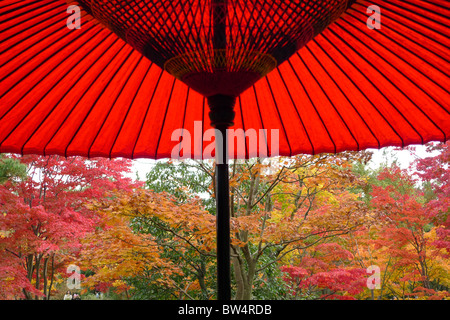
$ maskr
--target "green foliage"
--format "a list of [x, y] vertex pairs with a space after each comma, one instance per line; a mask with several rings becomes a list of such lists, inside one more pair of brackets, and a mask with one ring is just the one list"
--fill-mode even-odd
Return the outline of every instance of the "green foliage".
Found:
[[253, 284], [254, 288], [252, 292], [253, 299], [260, 300], [281, 300], [290, 299], [291, 295], [289, 291], [285, 281], [283, 279], [284, 275], [282, 271], [280, 270], [279, 265], [275, 263], [271, 264], [270, 263], [272, 259], [268, 253], [260, 258], [260, 265], [264, 265], [269, 264], [259, 276], [255, 279]]
[[11, 158], [6, 158], [0, 153], [0, 184], [4, 184], [6, 181], [10, 180], [21, 179], [25, 179], [27, 175], [27, 167], [19, 161], [15, 159]]
[[146, 174], [146, 188], [158, 192], [166, 192], [174, 196], [179, 203], [184, 203], [194, 197], [200, 197], [205, 208], [211, 213], [215, 213], [215, 199], [211, 197], [214, 191], [212, 187], [213, 177], [210, 173], [213, 167], [213, 163], [209, 161], [196, 162], [193, 160], [186, 160], [182, 162], [158, 161], [150, 171]]

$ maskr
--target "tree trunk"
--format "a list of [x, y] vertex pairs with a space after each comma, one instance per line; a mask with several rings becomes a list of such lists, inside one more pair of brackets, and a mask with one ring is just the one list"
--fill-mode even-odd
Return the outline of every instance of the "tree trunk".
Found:
[[241, 265], [238, 258], [233, 256], [232, 260], [232, 264], [234, 271], [235, 278], [236, 284], [236, 290], [234, 300], [242, 300], [243, 298], [244, 286], [243, 273], [242, 275]]
[[254, 260], [250, 253], [247, 245], [241, 248], [242, 255], [238, 254], [237, 248], [233, 247], [235, 255], [232, 260], [236, 283], [237, 289], [236, 288], [235, 300], [251, 300], [252, 298], [253, 283], [255, 275], [256, 269], [257, 260]]
[[[26, 262], [27, 279], [31, 282], [33, 273], [34, 271], [34, 262], [33, 264], [34, 259], [34, 255], [30, 254], [29, 254], [25, 260]], [[24, 289], [23, 290], [24, 294], [27, 300], [31, 300], [32, 298], [31, 294]]]
[[247, 280], [244, 286], [244, 289], [243, 300], [251, 300], [252, 298], [253, 283], [255, 275], [256, 263], [256, 261], [250, 260], [252, 261], [248, 261], [248, 265]]
[[[36, 278], [35, 287], [38, 291], [39, 290], [40, 276], [40, 264], [42, 256], [42, 255], [37, 254], [39, 255], [36, 255], [35, 270], [36, 268]], [[39, 300], [39, 296], [37, 295], [35, 295], [35, 300]], [[30, 280], [31, 282], [31, 279]]]
[[48, 273], [48, 266], [49, 258], [48, 256], [44, 258], [43, 273], [43, 277], [42, 275], [43, 281], [43, 289], [44, 299], [46, 300], [48, 296], [47, 289], [48, 291], [48, 279], [47, 281]]
[[48, 288], [47, 300], [50, 300], [50, 297], [53, 283], [54, 275], [54, 259], [55, 255], [53, 252], [51, 260], [51, 269], [50, 284]]

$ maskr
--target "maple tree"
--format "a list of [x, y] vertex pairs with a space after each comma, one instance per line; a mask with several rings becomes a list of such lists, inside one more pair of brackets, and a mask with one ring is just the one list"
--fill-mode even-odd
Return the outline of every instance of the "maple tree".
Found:
[[428, 152], [437, 152], [437, 155], [424, 158], [420, 158], [415, 161], [415, 171], [420, 180], [427, 181], [426, 188], [430, 191], [425, 194], [427, 204], [428, 214], [432, 219], [432, 223], [436, 225], [436, 239], [433, 244], [438, 247], [446, 250], [446, 258], [450, 258], [450, 183], [450, 142], [445, 143], [433, 144], [428, 144], [427, 149]]
[[[251, 299], [254, 288], [254, 280], [259, 278], [267, 279], [265, 272], [271, 265], [276, 266], [280, 262], [287, 263], [293, 252], [298, 252], [321, 243], [326, 240], [348, 232], [362, 223], [365, 212], [362, 202], [357, 200], [357, 196], [348, 191], [357, 181], [350, 169], [352, 161], [360, 161], [368, 156], [363, 153], [344, 153], [336, 155], [300, 156], [289, 158], [280, 158], [280, 163], [270, 163], [265, 166], [258, 163], [243, 166], [246, 172], [239, 172], [237, 168], [233, 168], [235, 174], [231, 180], [232, 198], [237, 204], [232, 210], [235, 223], [235, 240], [232, 244], [233, 266], [237, 284], [236, 295], [237, 299]], [[261, 256], [268, 256], [272, 258], [261, 263]], [[248, 183], [242, 183], [242, 177], [248, 174]], [[241, 183], [235, 184], [235, 180]]]
[[[103, 216], [102, 223], [99, 228], [84, 240], [85, 244], [81, 257], [89, 268], [95, 272], [94, 276], [88, 278], [87, 285], [95, 286], [96, 283], [109, 282], [113, 286], [118, 283], [134, 283], [132, 277], [138, 278], [141, 282], [145, 282], [145, 286], [154, 288], [161, 299], [167, 291], [166, 298], [181, 298], [185, 296], [192, 297], [188, 291], [192, 291], [194, 287], [198, 288], [205, 278], [204, 261], [191, 258], [194, 253], [202, 255], [212, 256], [210, 252], [213, 244], [214, 217], [209, 214], [205, 215], [204, 210], [194, 202], [178, 204], [168, 195], [163, 193], [157, 193], [143, 189], [138, 189], [131, 193], [127, 192], [118, 193], [115, 197], [99, 202], [95, 202], [91, 208]], [[169, 259], [166, 251], [176, 255], [176, 259]], [[186, 272], [186, 264], [194, 271], [190, 273]], [[134, 285], [125, 285], [126, 290], [133, 289]], [[147, 298], [155, 297], [150, 294]], [[203, 290], [207, 289], [203, 284]]]
[[416, 156], [414, 148], [409, 148], [415, 160], [409, 168], [401, 169], [396, 163], [373, 170], [375, 179], [367, 179], [371, 185], [365, 189], [370, 190], [365, 197], [371, 212], [364, 227], [351, 235], [347, 240], [347, 248], [354, 256], [355, 261], [362, 267], [375, 266], [379, 267], [381, 272], [380, 286], [379, 290], [370, 290], [369, 296], [365, 290], [358, 298], [387, 299], [441, 299], [448, 296], [449, 281], [448, 246], [445, 236], [445, 222], [448, 215], [448, 194], [440, 191], [445, 188], [449, 170], [448, 158], [445, 154], [447, 144], [428, 144], [428, 150], [439, 150], [438, 154], [421, 158]]
[[0, 196], [1, 210], [0, 229], [2, 233], [0, 240], [0, 283], [2, 288], [1, 295], [6, 298], [16, 297], [29, 299], [40, 298], [49, 299], [57, 272], [65, 273], [64, 268], [80, 248], [79, 238], [96, 226], [97, 217], [84, 205], [89, 199], [105, 197], [113, 190], [119, 189], [130, 190], [133, 184], [130, 178], [126, 178], [124, 174], [130, 172], [131, 164], [130, 160], [86, 159], [79, 157], [65, 158], [58, 156], [20, 156], [10, 155], [5, 158], [19, 162], [26, 167], [26, 176], [16, 181], [9, 179], [0, 186]]
[[281, 270], [286, 273], [284, 279], [288, 283], [292, 299], [302, 298], [317, 299], [328, 299], [351, 300], [355, 299], [354, 296], [360, 294], [366, 287], [366, 270], [360, 267], [354, 266], [353, 255], [337, 243], [332, 242], [321, 244], [303, 252], [298, 258], [298, 263], [294, 266], [282, 266]]
[[[264, 163], [260, 160], [234, 161], [230, 167], [231, 200], [234, 204], [231, 211], [232, 233], [232, 258], [237, 299], [250, 299], [255, 287], [262, 291], [271, 281], [269, 276], [278, 268], [277, 262], [294, 250], [309, 247], [340, 234], [344, 234], [362, 222], [364, 210], [354, 194], [346, 190], [357, 182], [350, 170], [350, 163], [368, 156], [362, 153], [344, 153], [339, 155], [301, 156], [292, 159], [282, 158], [276, 163]], [[157, 181], [147, 181], [147, 185], [158, 191], [169, 191], [176, 196], [160, 193], [157, 197], [154, 191], [140, 191], [132, 195], [119, 196], [110, 204], [111, 212], [131, 218], [130, 223], [136, 233], [151, 234], [162, 250], [160, 254], [178, 265], [184, 276], [178, 279], [173, 295], [209, 298], [213, 292], [213, 274], [215, 250], [215, 220], [213, 203], [204, 194], [214, 197], [214, 163], [196, 161], [188, 164], [188, 168], [204, 178], [182, 180], [173, 167], [165, 167], [172, 175], [166, 174], [157, 165], [157, 174], [150, 172], [149, 177]], [[181, 171], [186, 173], [186, 164], [182, 164]]]
[[[373, 240], [375, 247], [383, 256], [385, 273], [390, 272], [391, 281], [385, 283], [388, 294], [399, 298], [414, 297], [422, 297], [437, 298], [447, 296], [449, 266], [446, 260], [448, 256], [448, 245], [445, 241], [445, 217], [448, 212], [448, 200], [447, 195], [439, 194], [441, 185], [437, 184], [438, 193], [442, 200], [438, 205], [434, 204], [435, 199], [427, 200], [424, 191], [420, 186], [420, 182], [411, 172], [395, 166], [382, 170], [378, 176], [378, 180], [389, 181], [386, 186], [373, 186], [371, 203], [379, 218], [378, 232]], [[422, 173], [415, 171], [422, 180], [424, 186], [430, 183], [429, 179], [435, 177], [429, 171], [435, 172], [436, 168], [442, 173], [440, 177], [448, 175], [448, 165], [434, 167], [430, 169], [429, 164], [445, 156], [445, 152], [435, 157], [417, 160], [417, 168], [426, 169]], [[440, 235], [441, 239], [436, 238]]]
[[[395, 161], [383, 163], [377, 168], [366, 166], [371, 152], [347, 152], [338, 154], [304, 155], [266, 159], [234, 160], [230, 164], [232, 288], [236, 299], [448, 299], [450, 283], [449, 246], [449, 143], [427, 144], [431, 155], [424, 158], [416, 157], [414, 148], [407, 148], [416, 159], [410, 168], [401, 169]], [[29, 298], [50, 297], [54, 279], [61, 281], [69, 262], [82, 267], [84, 291], [94, 288], [105, 293], [114, 291], [129, 299], [214, 299], [216, 282], [214, 161], [191, 160], [182, 162], [158, 161], [147, 176], [145, 186], [122, 178], [130, 163], [98, 159], [1, 156], [0, 161], [0, 294], [2, 298], [24, 297]], [[371, 267], [380, 269], [380, 288], [367, 288]]]

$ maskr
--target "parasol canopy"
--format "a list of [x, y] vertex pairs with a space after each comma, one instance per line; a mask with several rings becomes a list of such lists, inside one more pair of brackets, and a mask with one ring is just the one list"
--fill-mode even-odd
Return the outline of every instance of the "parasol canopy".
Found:
[[[3, 0], [0, 5], [0, 152], [44, 154], [57, 154], [65, 156], [149, 158], [181, 157], [203, 159], [209, 146], [203, 137], [209, 129], [216, 128], [222, 133], [227, 129], [235, 129], [235, 139], [227, 141], [217, 151], [232, 158], [246, 158], [261, 156], [308, 154], [377, 148], [448, 140], [450, 132], [450, 3], [445, 0], [294, 0], [290, 1], [198, 0], [84, 0], [66, 2], [62, 0]], [[218, 165], [218, 253], [219, 265], [228, 264], [219, 277], [226, 279], [218, 287], [229, 287], [229, 248], [228, 168], [226, 163]], [[68, 28], [71, 11], [67, 7], [75, 4], [81, 8], [80, 28]], [[254, 141], [250, 139], [250, 130], [261, 132]], [[229, 289], [222, 297], [229, 298]]]
[[[449, 134], [450, 74], [450, 4], [443, 0], [414, 1], [410, 0], [357, 0], [341, 17], [284, 62], [281, 54], [271, 51], [270, 55], [279, 59], [274, 70], [252, 85], [236, 98], [233, 129], [279, 129], [279, 154], [288, 156], [301, 153], [335, 152], [393, 145], [399, 146], [436, 140], [447, 141]], [[67, 29], [68, 4], [62, 0], [24, 1], [5, 0], [0, 3], [0, 152], [143, 158], [170, 158], [172, 150], [180, 142], [171, 140], [171, 133], [178, 128], [191, 133], [191, 157], [201, 158], [207, 144], [200, 140], [194, 141], [194, 121], [201, 121], [203, 132], [211, 128], [206, 98], [164, 70], [162, 60], [151, 61], [111, 31], [104, 27], [83, 10], [80, 29]], [[193, 23], [198, 15], [206, 15], [206, 8], [197, 7], [183, 12], [180, 1], [138, 1], [144, 3], [160, 3], [153, 10], [177, 12]], [[367, 6], [377, 4], [381, 12], [380, 29], [368, 29]], [[242, 158], [257, 155], [256, 146], [247, 144], [243, 150], [235, 148], [233, 157]], [[184, 52], [178, 49], [181, 38], [170, 35], [178, 41], [174, 55], [164, 57], [168, 61], [176, 55], [183, 56]], [[163, 30], [178, 23], [165, 23], [161, 20], [152, 25]], [[244, 14], [239, 21], [232, 20], [233, 25], [247, 22]], [[230, 4], [255, 3], [251, 1], [230, 1]], [[247, 13], [249, 9], [229, 9], [230, 15], [239, 10]], [[293, 3], [301, 1], [274, 1], [274, 3]], [[210, 32], [205, 21], [203, 34]], [[270, 40], [263, 34], [259, 38], [265, 42]], [[271, 155], [271, 144], [267, 143], [268, 155]], [[117, 1], [102, 2], [117, 5]], [[268, 25], [283, 19], [268, 21]]]

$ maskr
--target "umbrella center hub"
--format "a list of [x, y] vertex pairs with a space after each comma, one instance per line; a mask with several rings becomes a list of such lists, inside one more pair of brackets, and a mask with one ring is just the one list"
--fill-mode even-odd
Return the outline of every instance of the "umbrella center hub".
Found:
[[190, 87], [208, 97], [219, 93], [223, 95], [235, 96], [239, 95], [242, 88], [247, 88], [259, 79], [263, 77], [277, 66], [277, 61], [272, 55], [243, 49], [217, 49], [208, 51], [198, 51], [190, 52], [176, 56], [168, 60], [164, 65], [164, 69], [177, 78], [189, 85]]
[[153, 62], [207, 97], [219, 94], [224, 95], [237, 96], [291, 56], [338, 18], [354, 0], [159, 0], [78, 0], [85, 9], [100, 22]]

